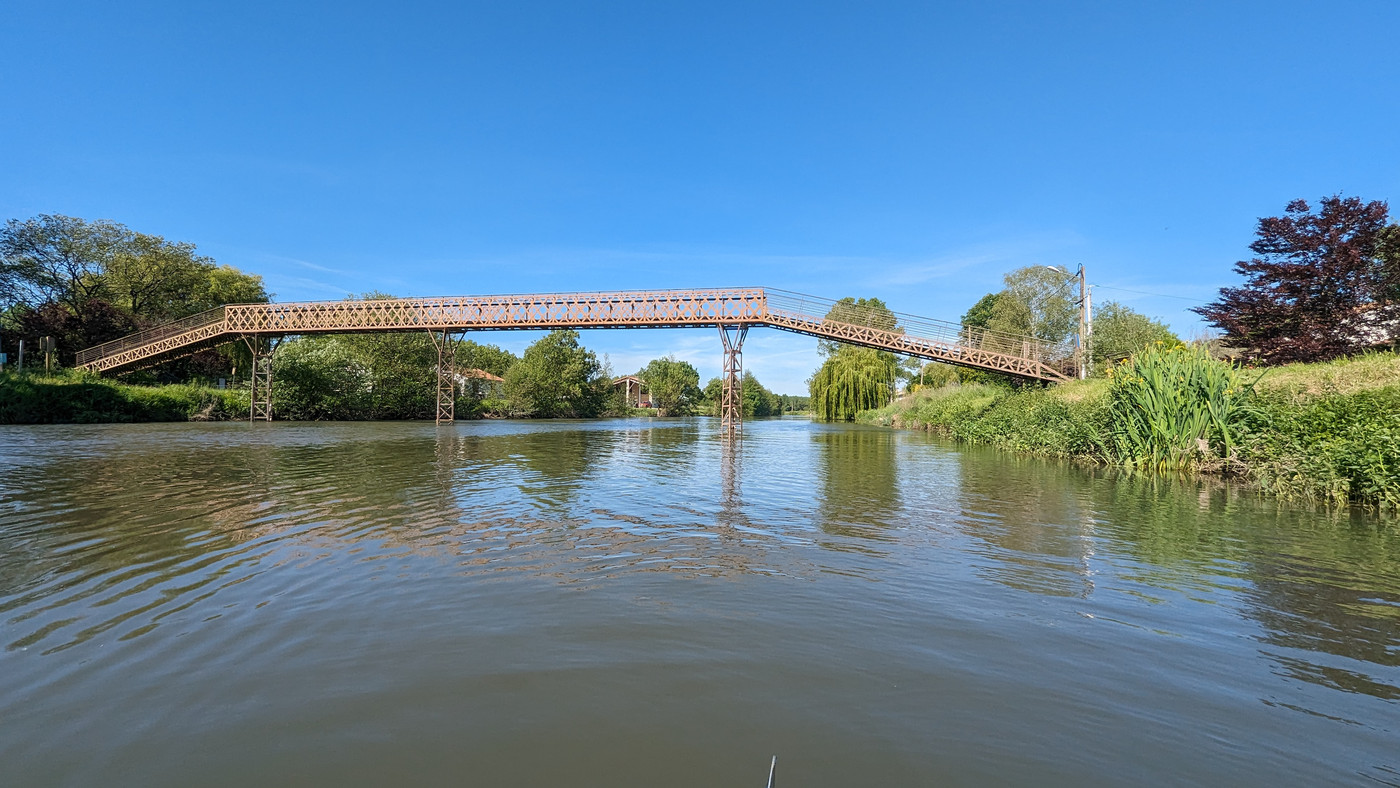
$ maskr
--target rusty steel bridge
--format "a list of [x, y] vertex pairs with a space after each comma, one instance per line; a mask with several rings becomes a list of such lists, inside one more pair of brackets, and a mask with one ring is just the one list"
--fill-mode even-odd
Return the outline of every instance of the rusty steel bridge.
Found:
[[862, 307], [770, 288], [736, 288], [387, 299], [226, 305], [78, 352], [77, 365], [98, 372], [139, 369], [227, 342], [244, 341], [253, 354], [250, 418], [271, 420], [272, 356], [281, 337], [305, 334], [428, 331], [437, 348], [438, 423], [453, 421], [455, 336], [467, 331], [500, 330], [614, 328], [719, 328], [724, 353], [722, 406], [723, 426], [733, 430], [741, 420], [742, 345], [749, 328], [765, 326], [833, 341], [1038, 381], [1061, 382], [1074, 374], [1072, 351], [1064, 345], [947, 322]]

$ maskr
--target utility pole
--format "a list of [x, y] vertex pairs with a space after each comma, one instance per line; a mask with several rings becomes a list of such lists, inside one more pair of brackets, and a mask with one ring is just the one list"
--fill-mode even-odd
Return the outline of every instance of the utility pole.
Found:
[[1089, 344], [1092, 333], [1092, 316], [1091, 293], [1087, 280], [1084, 264], [1080, 264], [1077, 275], [1080, 281], [1080, 344], [1081, 362], [1079, 366], [1079, 379], [1086, 379], [1091, 371], [1090, 367], [1092, 363]]
[[1087, 279], [1084, 265], [1080, 264], [1077, 272], [1072, 274], [1062, 267], [1048, 265], [1044, 267], [1068, 277], [1073, 277], [1079, 279], [1080, 295], [1078, 300], [1079, 312], [1079, 321], [1074, 356], [1079, 379], [1087, 379], [1092, 361], [1089, 346], [1092, 330], [1092, 315], [1091, 292]]

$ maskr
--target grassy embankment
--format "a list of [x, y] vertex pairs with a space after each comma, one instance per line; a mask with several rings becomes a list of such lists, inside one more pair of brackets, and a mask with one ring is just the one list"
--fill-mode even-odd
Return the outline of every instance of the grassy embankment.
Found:
[[121, 383], [78, 371], [67, 370], [52, 375], [0, 373], [0, 424], [140, 422], [246, 419], [249, 405], [247, 391], [221, 390], [195, 385], [136, 386]]
[[[1195, 362], [1203, 372], [1192, 378], [1191, 364], [1147, 363], [1120, 368], [1116, 377], [1019, 390], [976, 384], [920, 391], [885, 408], [861, 413], [858, 421], [895, 427], [927, 430], [960, 441], [1029, 454], [1153, 470], [1223, 474], [1248, 481], [1266, 492], [1288, 499], [1340, 504], [1355, 503], [1390, 512], [1400, 511], [1400, 356], [1388, 352], [1328, 363], [1292, 365], [1264, 370], [1232, 370], [1219, 362]], [[1190, 362], [1188, 351], [1176, 358]]]

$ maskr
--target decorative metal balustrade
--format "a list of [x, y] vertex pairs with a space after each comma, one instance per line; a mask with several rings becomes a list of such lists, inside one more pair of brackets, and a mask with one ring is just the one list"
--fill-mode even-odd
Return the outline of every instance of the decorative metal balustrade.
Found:
[[436, 332], [527, 329], [742, 327], [767, 326], [839, 342], [881, 349], [921, 358], [1048, 381], [1066, 380], [1073, 351], [1065, 346], [915, 316], [867, 308], [775, 289], [740, 288], [395, 299], [228, 305], [79, 352], [77, 364], [99, 372], [147, 366], [194, 350], [244, 337], [424, 330]]

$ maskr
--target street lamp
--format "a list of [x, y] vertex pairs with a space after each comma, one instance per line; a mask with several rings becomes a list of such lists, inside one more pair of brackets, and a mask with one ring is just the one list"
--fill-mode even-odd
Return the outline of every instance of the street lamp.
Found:
[[1079, 379], [1086, 379], [1091, 365], [1091, 358], [1089, 354], [1089, 344], [1092, 334], [1092, 321], [1091, 294], [1086, 278], [1084, 265], [1080, 264], [1077, 272], [1072, 274], [1064, 268], [1056, 266], [1044, 266], [1048, 269], [1079, 280], [1080, 289], [1079, 308], [1079, 325], [1075, 353]]

